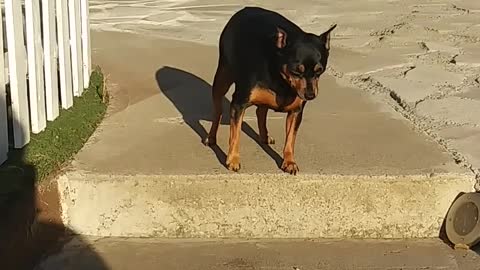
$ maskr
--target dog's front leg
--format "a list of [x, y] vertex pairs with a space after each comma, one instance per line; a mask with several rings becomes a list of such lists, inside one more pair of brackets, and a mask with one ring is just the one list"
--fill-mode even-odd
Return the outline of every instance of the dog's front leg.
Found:
[[288, 113], [286, 120], [286, 137], [285, 144], [283, 152], [283, 163], [281, 167], [282, 170], [295, 176], [299, 170], [294, 157], [294, 153], [295, 143], [297, 132], [301, 123], [303, 115], [303, 106], [299, 111], [292, 111]]
[[239, 104], [233, 101], [231, 104], [230, 123], [229, 149], [226, 162], [227, 168], [232, 171], [238, 172], [241, 167], [240, 163], [239, 146], [240, 133], [244, 115], [246, 108], [246, 106], [242, 104]]

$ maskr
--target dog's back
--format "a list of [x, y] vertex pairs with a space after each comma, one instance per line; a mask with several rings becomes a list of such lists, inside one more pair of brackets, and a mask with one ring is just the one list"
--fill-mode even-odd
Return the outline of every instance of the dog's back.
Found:
[[275, 12], [257, 7], [246, 7], [234, 14], [227, 23], [220, 36], [219, 47], [220, 58], [223, 63], [229, 67], [233, 73], [242, 72], [247, 72], [256, 69], [255, 66], [260, 67], [265, 63], [267, 58], [271, 56], [275, 51], [274, 44], [274, 40], [277, 27], [282, 27], [288, 34], [293, 39], [304, 32], [299, 27], [283, 16]]

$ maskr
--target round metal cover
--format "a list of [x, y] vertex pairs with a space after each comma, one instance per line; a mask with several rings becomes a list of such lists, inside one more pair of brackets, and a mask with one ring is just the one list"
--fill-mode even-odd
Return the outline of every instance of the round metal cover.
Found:
[[446, 217], [446, 233], [449, 240], [455, 245], [462, 244], [471, 247], [480, 242], [480, 193], [467, 193], [460, 196], [452, 205]]

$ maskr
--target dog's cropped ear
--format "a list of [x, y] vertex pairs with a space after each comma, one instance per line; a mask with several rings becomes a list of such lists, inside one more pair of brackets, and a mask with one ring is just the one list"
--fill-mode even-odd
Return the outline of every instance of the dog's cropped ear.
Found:
[[319, 36], [320, 39], [323, 44], [325, 44], [325, 47], [328, 51], [330, 48], [330, 34], [337, 26], [337, 24], [333, 24], [330, 28]]
[[281, 49], [285, 47], [287, 43], [287, 33], [282, 29], [278, 27], [276, 29], [275, 40], [275, 44], [277, 48]]

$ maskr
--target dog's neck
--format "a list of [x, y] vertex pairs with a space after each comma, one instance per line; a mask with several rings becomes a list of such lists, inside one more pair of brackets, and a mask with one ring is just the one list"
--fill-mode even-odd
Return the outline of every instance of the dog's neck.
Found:
[[270, 88], [274, 91], [278, 93], [297, 95], [295, 90], [291, 87], [289, 83], [285, 81], [281, 74], [283, 63], [279, 62], [281, 61], [275, 61], [277, 62], [270, 63], [268, 73], [269, 71], [269, 76], [270, 80], [268, 83]]

